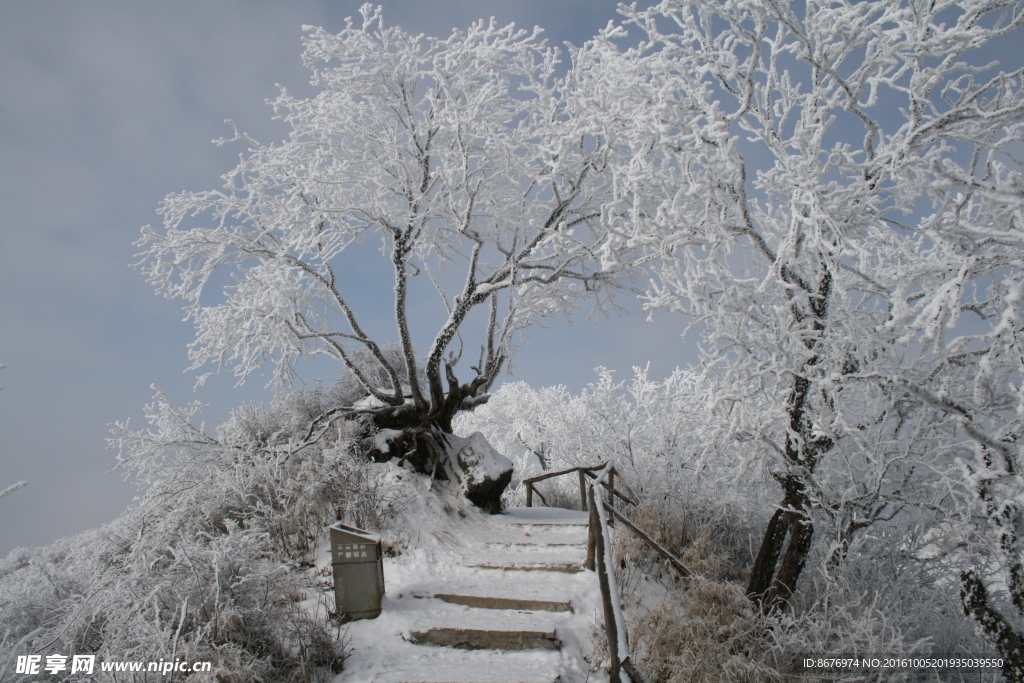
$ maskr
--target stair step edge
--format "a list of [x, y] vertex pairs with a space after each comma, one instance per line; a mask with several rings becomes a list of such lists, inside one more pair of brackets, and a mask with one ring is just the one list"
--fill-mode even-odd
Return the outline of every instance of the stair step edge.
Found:
[[472, 565], [462, 565], [470, 568], [493, 569], [508, 571], [552, 571], [566, 573], [579, 573], [584, 570], [581, 566], [574, 564], [548, 565], [503, 565], [481, 564], [476, 564]]
[[432, 628], [425, 631], [411, 631], [413, 641], [422, 644], [430, 644], [461, 649], [478, 650], [488, 649], [505, 650], [529, 650], [533, 649], [552, 650], [559, 650], [562, 646], [553, 631], [497, 630], [484, 630], [449, 628]]
[[480, 595], [470, 595], [443, 593], [434, 594], [413, 594], [418, 598], [435, 598], [451, 604], [456, 604], [476, 608], [506, 610], [537, 611], [565, 612], [573, 610], [569, 601], [559, 601], [525, 598], [504, 597]]

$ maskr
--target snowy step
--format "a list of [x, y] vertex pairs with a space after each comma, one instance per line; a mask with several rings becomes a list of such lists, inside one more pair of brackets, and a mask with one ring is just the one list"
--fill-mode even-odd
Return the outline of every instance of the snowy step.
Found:
[[478, 650], [490, 649], [507, 650], [558, 650], [561, 645], [557, 639], [553, 629], [544, 631], [528, 630], [480, 629], [446, 628], [432, 628], [425, 631], [411, 631], [412, 638], [417, 642], [461, 649]]
[[556, 625], [561, 620], [551, 612], [481, 609], [470, 606], [456, 606], [438, 603], [430, 612], [429, 616], [417, 619], [411, 630], [413, 641], [462, 649], [489, 649], [512, 650], [537, 649], [558, 649], [560, 644], [555, 634]]
[[495, 526], [508, 525], [514, 525], [518, 526], [527, 525], [548, 526], [552, 525], [587, 526], [590, 517], [587, 512], [568, 510], [558, 508], [536, 507], [519, 507], [509, 509], [499, 515], [493, 515], [488, 521]]
[[377, 683], [553, 683], [557, 680], [560, 660], [560, 652], [549, 650], [499, 651], [489, 650], [468, 650], [407, 644], [399, 652], [394, 652], [391, 661], [383, 662], [366, 659], [346, 662], [346, 678]]
[[[570, 602], [582, 593], [586, 593], [592, 588], [584, 577], [582, 584], [580, 575], [564, 574], [553, 575], [540, 571], [526, 572], [520, 571], [504, 572], [465, 567], [454, 567], [441, 576], [423, 576], [414, 581], [407, 582], [403, 588], [404, 594], [419, 598], [430, 597], [439, 594], [454, 594], [468, 596], [531, 600], [542, 602]], [[433, 605], [421, 604], [420, 609], [434, 609]], [[487, 561], [483, 557], [478, 561]]]
[[434, 629], [451, 629], [553, 632], [557, 625], [564, 622], [570, 615], [544, 611], [506, 610], [481, 609], [439, 601], [432, 601], [425, 599], [413, 600], [409, 608], [415, 608], [422, 613], [415, 618], [410, 630], [423, 631]]
[[526, 539], [525, 541], [490, 541], [485, 544], [490, 548], [527, 549], [537, 547], [571, 547], [580, 545], [580, 541], [571, 541], [547, 542], [541, 539], [535, 540]]
[[[445, 577], [422, 577], [419, 581], [406, 583], [406, 590], [415, 597], [423, 598], [446, 594], [484, 598], [531, 601], [538, 603], [557, 603], [570, 604], [580, 593], [587, 593], [591, 588], [588, 582], [577, 575], [562, 574], [555, 576], [542, 572], [504, 572], [463, 568], [448, 573]], [[523, 607], [513, 607], [509, 609], [532, 609]]]
[[587, 521], [571, 522], [541, 521], [521, 520], [523, 521], [511, 521], [499, 524], [502, 526], [527, 527], [536, 527], [542, 529], [548, 527], [585, 527], [589, 525]]
[[498, 564], [484, 563], [468, 565], [463, 566], [475, 568], [508, 571], [545, 571], [567, 573], [578, 573], [584, 570], [580, 563], [569, 562], [555, 563], [542, 563], [516, 562], [518, 563]]
[[585, 546], [587, 539], [587, 532], [586, 527], [571, 525], [503, 525], [488, 528], [486, 534], [480, 536], [479, 541], [488, 545], [495, 544], [565, 545], [576, 545]]
[[516, 598], [481, 595], [451, 594], [438, 593], [428, 596], [415, 596], [419, 597], [431, 597], [445, 602], [477, 608], [507, 610], [544, 611], [558, 612], [563, 611], [571, 611], [571, 604], [566, 601], [543, 600], [527, 598]]
[[557, 546], [539, 545], [531, 545], [529, 546], [514, 546], [489, 549], [482, 557], [489, 563], [500, 564], [520, 561], [539, 562], [581, 562], [585, 559], [586, 549], [583, 545], [561, 545]]
[[[513, 679], [503, 678], [498, 679], [486, 678], [482, 676], [475, 675], [468, 679], [458, 678], [451, 676], [438, 680], [434, 678], [416, 678], [406, 677], [396, 683], [489, 683], [494, 680], [500, 683], [560, 683], [561, 679], [557, 675], [553, 679], [551, 674], [545, 674], [542, 678], [536, 679], [527, 679], [517, 676]], [[392, 681], [388, 678], [386, 679], [376, 679], [376, 681]]]
[[580, 571], [587, 552], [583, 546], [570, 546], [566, 545], [554, 546], [536, 545], [538, 546], [520, 546], [496, 548], [489, 548], [487, 552], [479, 555], [466, 562], [463, 566], [487, 569], [502, 569], [512, 571], [552, 571], [574, 573]]

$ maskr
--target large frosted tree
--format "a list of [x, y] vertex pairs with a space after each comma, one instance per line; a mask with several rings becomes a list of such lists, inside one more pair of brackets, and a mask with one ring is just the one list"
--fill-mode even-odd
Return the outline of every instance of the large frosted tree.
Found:
[[[284, 144], [265, 145], [236, 133], [250, 148], [220, 190], [169, 195], [161, 205], [164, 227], [143, 229], [141, 267], [160, 293], [184, 300], [198, 333], [189, 353], [195, 368], [231, 369], [242, 379], [267, 365], [273, 366], [273, 383], [281, 387], [293, 378], [297, 360], [326, 355], [355, 374], [370, 398], [357, 409], [371, 415], [377, 427], [404, 430], [411, 458], [426, 470], [443, 453], [453, 414], [480, 401], [513, 350], [513, 335], [539, 318], [567, 311], [583, 296], [603, 308], [621, 273], [621, 249], [612, 249], [600, 216], [607, 193], [604, 143], [580, 126], [566, 82], [556, 77], [557, 53], [532, 32], [482, 22], [444, 39], [417, 37], [383, 24], [380, 8], [363, 5], [361, 26], [351, 23], [337, 35], [310, 28], [303, 57], [319, 94], [302, 100], [283, 91], [272, 106], [292, 132]], [[352, 294], [369, 289], [394, 316], [392, 333], [370, 334]], [[365, 265], [368, 251], [356, 245], [375, 239], [385, 278], [357, 280], [350, 273]], [[455, 372], [464, 350], [475, 364], [460, 379]], [[214, 275], [228, 270], [232, 280]]]
[[[648, 304], [689, 314], [702, 343], [705, 366], [718, 383], [707, 399], [719, 418], [704, 436], [723, 454], [730, 450], [778, 481], [782, 496], [758, 551], [747, 592], [767, 609], [784, 603], [795, 587], [815, 537], [815, 520], [829, 517], [838, 559], [857, 531], [897, 515], [907, 505], [949, 505], [954, 467], [961, 467], [998, 542], [978, 554], [1000, 563], [1016, 609], [1024, 610], [1024, 494], [1020, 442], [1024, 411], [1021, 303], [1024, 299], [1024, 179], [1021, 174], [1024, 107], [1021, 70], [998, 65], [995, 45], [1019, 45], [1024, 9], [1016, 2], [757, 2], [666, 0], [647, 11], [624, 7], [628, 27], [642, 39], [635, 48], [622, 47], [623, 28], [610, 27], [575, 55], [595, 130], [614, 143], [608, 166], [615, 175], [616, 205], [608, 211], [625, 241], [655, 257]], [[1023, 642], [988, 599], [984, 584], [995, 578], [964, 568], [964, 607], [997, 643]], [[929, 487], [935, 495], [929, 501], [916, 497]]]

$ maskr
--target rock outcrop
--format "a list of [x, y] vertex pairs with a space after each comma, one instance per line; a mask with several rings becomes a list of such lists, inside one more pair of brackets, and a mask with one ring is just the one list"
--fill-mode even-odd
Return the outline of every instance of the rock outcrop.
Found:
[[449, 462], [464, 490], [464, 496], [481, 509], [492, 514], [501, 513], [501, 497], [511, 480], [513, 469], [513, 463], [489, 444], [480, 432], [475, 432], [467, 438], [447, 436]]

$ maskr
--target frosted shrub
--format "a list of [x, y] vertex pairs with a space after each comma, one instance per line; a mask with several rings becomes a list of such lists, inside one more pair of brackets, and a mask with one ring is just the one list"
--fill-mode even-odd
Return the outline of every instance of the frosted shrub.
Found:
[[[459, 429], [483, 431], [489, 440], [521, 463], [522, 476], [612, 460], [641, 498], [641, 505], [627, 512], [638, 526], [682, 560], [696, 578], [682, 582], [660, 557], [623, 528], [616, 533], [615, 563], [626, 606], [634, 656], [656, 681], [772, 681], [807, 675], [795, 663], [806, 653], [965, 654], [988, 651], [960, 607], [957, 574], [973, 542], [967, 516], [980, 514], [948, 466], [959, 453], [957, 444], [943, 445], [939, 432], [918, 431], [902, 441], [888, 443], [892, 406], [870, 392], [846, 396], [847, 405], [876, 410], [883, 419], [862, 426], [860, 439], [839, 440], [815, 476], [814, 542], [803, 584], [781, 613], [763, 616], [746, 596], [745, 588], [765, 523], [774, 511], [775, 480], [747, 458], [752, 438], [707, 398], [720, 391], [714, 373], [678, 372], [663, 382], [653, 382], [638, 368], [629, 382], [614, 382], [610, 372], [601, 368], [597, 381], [575, 396], [562, 387], [535, 390], [522, 383], [503, 385], [488, 403], [460, 419]], [[563, 476], [537, 486], [550, 505], [578, 507], [577, 479]], [[897, 404], [898, 417], [934, 425], [927, 406]], [[929, 451], [932, 467], [922, 467], [918, 454]], [[524, 503], [521, 486], [511, 494]], [[899, 497], [884, 487], [897, 485]]]
[[759, 645], [759, 618], [740, 588], [733, 584], [699, 580], [687, 590], [672, 593], [659, 605], [629, 619], [628, 624], [634, 653], [645, 672], [655, 680], [677, 682], [747, 681], [755, 683], [784, 680], [770, 664], [763, 661], [766, 653]]
[[[745, 594], [742, 580], [750, 562], [737, 566], [728, 550], [707, 534], [691, 537], [677, 554], [696, 577], [686, 581], [666, 582], [676, 587], [660, 591], [637, 577], [643, 567], [649, 576], [657, 570], [657, 561], [625, 532], [616, 538], [617, 565], [628, 610], [628, 628], [632, 650], [638, 662], [655, 681], [751, 681], [824, 680], [803, 669], [800, 659], [811, 654], [925, 656], [934, 654], [959, 655], [984, 653], [988, 650], [960, 609], [953, 576], [931, 564], [908, 557], [904, 563], [885, 564], [877, 554], [826, 572], [825, 552], [816, 553], [807, 580], [786, 611], [763, 616]], [[910, 672], [859, 672], [853, 680], [891, 681], [916, 680]], [[638, 519], [648, 532], [657, 532], [647, 512], [642, 510]], [[889, 543], [900, 544], [899, 538], [888, 538]]]
[[[614, 382], [612, 370], [597, 368], [598, 378], [578, 395], [571, 395], [563, 385], [535, 390], [524, 383], [505, 383], [487, 403], [457, 417], [454, 427], [462, 435], [481, 430], [491, 443], [517, 464], [516, 475], [520, 480], [548, 471], [613, 462], [637, 492], [654, 497], [673, 495], [673, 491], [695, 476], [697, 467], [703, 467], [698, 442], [691, 438], [701, 417], [701, 406], [691, 398], [699, 392], [699, 374], [679, 370], [660, 383], [649, 379], [647, 369], [635, 367], [631, 381]], [[540, 489], [570, 500], [579, 500], [577, 480], [565, 477], [543, 483]], [[553, 493], [558, 485], [564, 488], [560, 493]]]
[[0, 565], [0, 668], [11, 665], [19, 654], [97, 654], [99, 660], [211, 660], [215, 677], [232, 681], [313, 680], [340, 670], [345, 654], [340, 630], [329, 621], [333, 600], [326, 599], [311, 564], [327, 524], [339, 518], [380, 529], [402, 504], [378, 472], [385, 467], [371, 464], [354, 446], [364, 427], [343, 421], [311, 431], [312, 419], [337, 403], [352, 401], [345, 386], [281, 395], [269, 409], [251, 405], [238, 409], [214, 437], [196, 425], [199, 405], [176, 410], [160, 392], [146, 411], [150, 429], [132, 431], [122, 424], [114, 428], [121, 467], [134, 475], [145, 490], [135, 504], [110, 525], [38, 549], [13, 551]]

